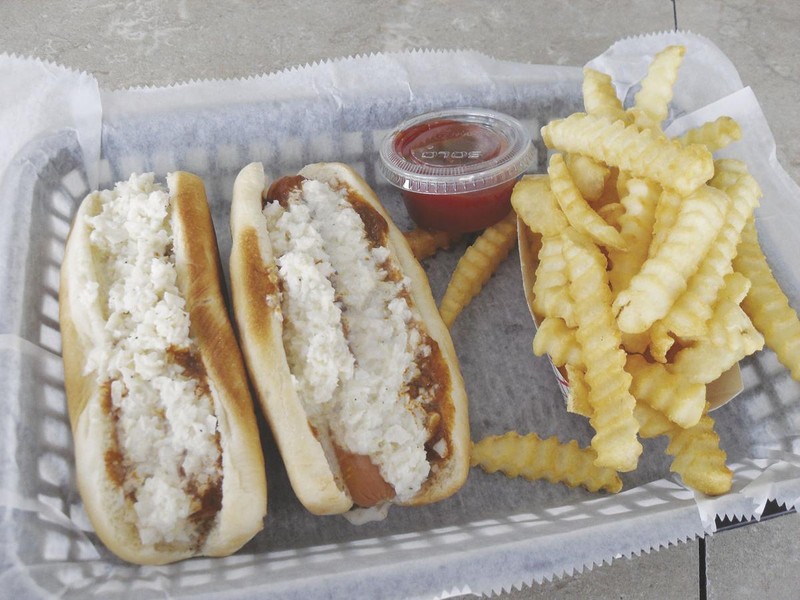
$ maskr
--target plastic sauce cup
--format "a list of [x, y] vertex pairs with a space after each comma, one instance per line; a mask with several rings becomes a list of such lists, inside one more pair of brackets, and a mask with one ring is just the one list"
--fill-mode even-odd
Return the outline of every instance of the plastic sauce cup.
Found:
[[469, 108], [444, 110], [417, 116], [402, 123], [383, 140], [380, 150], [382, 172], [389, 182], [399, 188], [410, 216], [422, 228], [455, 232], [469, 232], [481, 230], [501, 220], [510, 210], [510, 196], [515, 183], [534, 161], [535, 153], [528, 131], [516, 120], [509, 116], [492, 110]]

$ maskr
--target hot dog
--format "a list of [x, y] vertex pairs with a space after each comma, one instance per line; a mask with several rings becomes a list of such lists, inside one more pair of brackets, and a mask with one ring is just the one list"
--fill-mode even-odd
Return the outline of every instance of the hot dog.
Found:
[[279, 179], [268, 187], [261, 163], [252, 163], [243, 169], [235, 180], [231, 213], [232, 245], [230, 268], [234, 312], [246, 365], [278, 446], [295, 493], [304, 506], [314, 514], [342, 514], [354, 505], [366, 507], [388, 502], [409, 505], [427, 504], [448, 497], [463, 485], [469, 466], [469, 438], [466, 394], [452, 341], [435, 305], [426, 276], [403, 236], [368, 185], [349, 167], [336, 163], [309, 164], [297, 175]]
[[70, 231], [61, 270], [60, 319], [67, 400], [73, 435], [78, 486], [86, 510], [100, 539], [119, 557], [137, 564], [164, 564], [196, 555], [219, 556], [233, 553], [262, 529], [266, 506], [266, 475], [254, 410], [241, 357], [223, 300], [217, 244], [202, 181], [187, 172], [169, 174], [167, 188], [155, 182], [152, 174], [134, 175], [109, 190], [90, 193], [81, 204]]

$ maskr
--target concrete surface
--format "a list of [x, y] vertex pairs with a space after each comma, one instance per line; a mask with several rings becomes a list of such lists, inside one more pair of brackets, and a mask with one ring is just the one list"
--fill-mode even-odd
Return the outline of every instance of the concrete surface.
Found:
[[[667, 0], [572, 0], [568, 3], [521, 1], [488, 3], [480, 0], [406, 0], [344, 1], [336, 4], [306, 0], [263, 2], [244, 0], [223, 2], [135, 0], [7, 0], [0, 5], [0, 51], [36, 56], [93, 73], [106, 88], [164, 84], [192, 79], [248, 76], [338, 56], [421, 47], [476, 49], [502, 59], [535, 63], [582, 65], [620, 37], [673, 28], [673, 4]], [[794, 180], [800, 179], [800, 123], [797, 106], [800, 65], [797, 37], [800, 26], [800, 6], [793, 2], [737, 0], [677, 1], [679, 27], [710, 37], [729, 56], [758, 97], [777, 140], [779, 157]], [[800, 518], [795, 515], [721, 533], [707, 540], [707, 598], [760, 598], [797, 598], [800, 587], [796, 540], [800, 537]], [[586, 573], [503, 595], [509, 600], [552, 598], [704, 598], [698, 561], [705, 559], [697, 540], [632, 559], [623, 559]]]
[[800, 515], [795, 513], [764, 521], [755, 526], [748, 526], [718, 533], [710, 538], [706, 544], [707, 600], [725, 600], [733, 598], [768, 598], [772, 600], [796, 600], [800, 595], [800, 556], [797, 551], [797, 541], [800, 537]]
[[567, 600], [602, 599], [635, 600], [697, 600], [701, 598], [698, 578], [699, 570], [699, 542], [694, 541], [669, 547], [631, 559], [622, 559], [597, 567], [590, 571], [509, 592], [499, 597], [505, 600], [542, 600], [554, 598]]

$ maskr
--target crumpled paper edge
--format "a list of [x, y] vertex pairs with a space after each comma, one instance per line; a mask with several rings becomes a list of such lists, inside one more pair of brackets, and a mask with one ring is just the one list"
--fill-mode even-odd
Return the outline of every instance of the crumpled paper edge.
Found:
[[[407, 94], [411, 99], [418, 91], [403, 83], [404, 79], [424, 76], [417, 65], [411, 64], [421, 56], [430, 61], [425, 70], [430, 71], [461, 60], [480, 63], [485, 68], [459, 72], [460, 77], [472, 77], [470, 82], [460, 81], [461, 86], [472, 82], [476, 87], [492, 83], [484, 75], [489, 72], [494, 77], [513, 79], [513, 70], [522, 64], [497, 59], [476, 50], [426, 50], [413, 49], [399, 52], [376, 53], [326, 60], [288, 68], [264, 74], [238, 78], [193, 80], [162, 86], [136, 86], [128, 88], [101, 91], [105, 119], [112, 121], [118, 113], [128, 117], [151, 112], [155, 106], [163, 113], [186, 107], [185, 89], [190, 88], [203, 106], [208, 106], [208, 101], [203, 99], [205, 89], [214, 94], [217, 104], [258, 102], [268, 98], [278, 100], [308, 95], [309, 90], [326, 92], [336, 101], [341, 102], [343, 89], [352, 94], [355, 89], [359, 96], [397, 94]], [[364, 76], [361, 68], [367, 62], [374, 68], [384, 68], [398, 72], [397, 87], [387, 89], [384, 83], [376, 84], [373, 78]], [[551, 82], [561, 77], [566, 81], [575, 76], [576, 66], [546, 65]], [[353, 78], [342, 81], [336, 79], [342, 72]], [[439, 80], [429, 80], [426, 85], [442, 85]]]
[[106, 89], [110, 93], [171, 89], [208, 83], [216, 85], [243, 82], [280, 77], [294, 73], [310, 72], [323, 66], [334, 65], [355, 61], [368, 60], [378, 57], [393, 57], [422, 54], [427, 55], [454, 55], [468, 53], [481, 54], [490, 59], [488, 55], [466, 48], [449, 49], [427, 48], [412, 48], [400, 51], [359, 53], [317, 60], [270, 71], [236, 77], [198, 78], [190, 78], [183, 80], [178, 80], [165, 85], [153, 85], [149, 84], [125, 86]]
[[[0, 173], [4, 172], [17, 156], [26, 157], [22, 151], [26, 145], [37, 138], [54, 133], [61, 129], [70, 129], [75, 131], [78, 136], [84, 156], [90, 183], [97, 185], [97, 166], [100, 160], [100, 129], [102, 121], [102, 107], [100, 103], [100, 88], [97, 80], [91, 73], [35, 57], [3, 52], [0, 56], [0, 79], [17, 75], [22, 72], [29, 73], [35, 68], [43, 71], [36, 82], [40, 86], [52, 85], [48, 88], [38, 87], [34, 99], [41, 101], [46, 111], [59, 117], [58, 121], [48, 123], [43, 127], [37, 123], [27, 123], [21, 128], [25, 131], [26, 139], [12, 149], [12, 155], [7, 164], [0, 160]], [[59, 93], [68, 86], [73, 91], [77, 89], [81, 96], [75, 100], [81, 105], [74, 107], [65, 103]], [[92, 113], [87, 120], [75, 118], [75, 110], [85, 113]], [[0, 107], [4, 112], [11, 109], [7, 104], [7, 97], [0, 98]], [[87, 105], [92, 106], [87, 111]], [[54, 81], [47, 81], [48, 77]]]
[[[490, 55], [467, 46], [462, 48], [443, 48], [417, 47], [396, 51], [360, 53], [322, 59], [265, 72], [235, 77], [207, 78], [191, 78], [175, 81], [165, 85], [154, 85], [148, 84], [103, 88], [109, 94], [122, 94], [134, 92], [150, 92], [209, 84], [216, 86], [220, 84], [231, 85], [256, 82], [298, 75], [303, 76], [323, 68], [376, 60], [374, 59], [402, 60], [408, 57], [417, 58], [421, 55], [427, 58], [441, 58], [465, 56], [502, 65], [516, 65], [523, 64], [537, 66], [532, 63], [522, 63], [497, 59]], [[549, 65], [541, 65], [551, 69], [574, 69], [577, 67], [566, 65]]]

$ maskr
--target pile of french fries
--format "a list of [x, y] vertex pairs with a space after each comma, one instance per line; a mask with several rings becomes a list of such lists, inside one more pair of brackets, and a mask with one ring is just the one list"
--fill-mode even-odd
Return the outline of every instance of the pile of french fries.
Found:
[[532, 246], [519, 249], [526, 269], [526, 256], [535, 256], [535, 278], [529, 297], [537, 328], [533, 344], [534, 354], [547, 355], [569, 380], [568, 410], [587, 417], [595, 433], [588, 448], [513, 432], [484, 439], [473, 445], [473, 464], [494, 471], [614, 492], [622, 488], [616, 473], [636, 469], [642, 450], [640, 438], [667, 436], [672, 470], [690, 487], [710, 495], [724, 494], [731, 488], [732, 477], [709, 411], [706, 387], [747, 356], [769, 345], [796, 379], [800, 380], [800, 321], [772, 274], [757, 240], [754, 215], [762, 191], [741, 160], [714, 160], [713, 152], [742, 137], [737, 122], [725, 116], [673, 140], [662, 131], [685, 48], [671, 45], [655, 56], [631, 108], [623, 108], [608, 75], [586, 68], [583, 87], [585, 111], [550, 123], [541, 130], [546, 145], [552, 150], [547, 175], [526, 176], [517, 185], [511, 199], [516, 214], [484, 232], [460, 260], [440, 307], [449, 326], [485, 283], [516, 241], [515, 218], [525, 230], [519, 238]]

